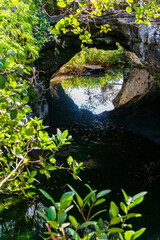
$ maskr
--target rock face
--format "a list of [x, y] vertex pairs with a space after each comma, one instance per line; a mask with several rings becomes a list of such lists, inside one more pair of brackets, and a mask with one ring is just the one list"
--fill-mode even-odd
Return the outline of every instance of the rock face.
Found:
[[[92, 36], [93, 43], [88, 45], [90, 47], [96, 47], [100, 49], [112, 50], [118, 48], [114, 43], [118, 42], [127, 50], [134, 52], [137, 56], [143, 58], [143, 60], [148, 62], [151, 67], [156, 70], [160, 70], [160, 22], [152, 22], [150, 26], [144, 25], [139, 25], [135, 23], [136, 18], [133, 12], [129, 14], [122, 10], [116, 10], [112, 11], [110, 10], [101, 17], [96, 18], [95, 20], [89, 18], [90, 29]], [[55, 42], [51, 42], [47, 43], [41, 52], [41, 57], [38, 62], [38, 70], [42, 71], [40, 75], [44, 75], [49, 78], [50, 78], [52, 74], [58, 70], [61, 66], [67, 62], [77, 53], [81, 50], [81, 42], [78, 37], [71, 32], [70, 32], [62, 36], [61, 41], [64, 45], [64, 47], [58, 46], [60, 54], [54, 55]], [[104, 24], [108, 24], [112, 27], [112, 31], [107, 33], [100, 33], [99, 28], [97, 28]], [[63, 16], [56, 16], [49, 19], [54, 26]], [[83, 23], [86, 20], [83, 18], [79, 20]]]
[[124, 82], [122, 87], [119, 93], [113, 101], [115, 106], [115, 107], [119, 107], [124, 104], [128, 102], [136, 96], [140, 96], [145, 94], [149, 91], [152, 86], [154, 81], [153, 78], [147, 70], [143, 68], [135, 67], [137, 68], [131, 68], [124, 78]]
[[160, 84], [154, 83], [152, 87], [148, 92], [147, 94], [139, 96], [134, 97], [131, 101], [112, 111], [101, 114], [101, 118], [104, 120], [106, 119], [117, 126], [121, 126], [122, 127], [126, 130], [142, 135], [148, 138], [153, 140], [158, 143], [160, 143], [160, 89]]

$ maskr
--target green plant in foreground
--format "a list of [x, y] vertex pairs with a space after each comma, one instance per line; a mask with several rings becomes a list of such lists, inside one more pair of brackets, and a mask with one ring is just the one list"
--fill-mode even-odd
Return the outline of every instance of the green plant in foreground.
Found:
[[[55, 171], [57, 168], [70, 170], [74, 178], [77, 178], [77, 174], [82, 167], [82, 163], [78, 164], [71, 156], [67, 160], [67, 165], [58, 166], [54, 157], [54, 153], [62, 146], [69, 143], [70, 137], [67, 130], [62, 133], [59, 129], [57, 135], [50, 136], [46, 131], [42, 121], [36, 117], [34, 119], [29, 117], [29, 116], [32, 111], [28, 104], [30, 99], [28, 91], [30, 83], [25, 77], [33, 72], [33, 70], [29, 64], [38, 57], [39, 51], [44, 42], [43, 41], [39, 42], [33, 37], [34, 26], [38, 23], [38, 19], [34, 13], [35, 9], [35, 3], [31, 0], [26, 1], [20, 0], [0, 0], [0, 192], [12, 193], [13, 192], [22, 192], [27, 196], [31, 197], [36, 193], [32, 190], [35, 188], [35, 181], [39, 182], [37, 179], [38, 173], [43, 174], [48, 178], [50, 177], [50, 171]], [[33, 156], [33, 151], [37, 153], [36, 159]]]
[[[137, 194], [132, 197], [127, 195], [123, 189], [122, 191], [124, 198], [124, 202], [120, 202], [120, 208], [120, 209], [112, 200], [110, 204], [109, 215], [109, 220], [104, 220], [101, 218], [97, 219], [97, 216], [102, 213], [107, 211], [105, 208], [95, 213], [95, 207], [105, 202], [106, 200], [104, 197], [112, 191], [108, 189], [104, 190], [97, 193], [97, 190], [94, 190], [87, 184], [84, 185], [89, 189], [89, 193], [85, 197], [84, 199], [77, 193], [75, 189], [69, 185], [68, 186], [71, 191], [64, 193], [61, 197], [59, 202], [55, 202], [53, 198], [46, 192], [40, 188], [41, 193], [49, 200], [54, 204], [48, 208], [45, 207], [46, 213], [47, 214], [37, 211], [42, 218], [46, 221], [46, 226], [48, 230], [47, 234], [51, 235], [48, 239], [56, 240], [59, 239], [67, 240], [66, 239], [84, 240], [93, 239], [101, 240], [104, 239], [109, 239], [132, 240], [136, 239], [145, 232], [145, 228], [142, 228], [137, 231], [132, 231], [132, 225], [127, 222], [131, 218], [141, 217], [141, 214], [137, 213], [131, 213], [130, 210], [142, 202], [144, 198], [144, 195], [148, 192], [142, 192]], [[70, 215], [67, 213], [75, 206], [76, 206], [83, 220], [79, 222], [79, 217]], [[122, 209], [122, 215], [119, 210]]]

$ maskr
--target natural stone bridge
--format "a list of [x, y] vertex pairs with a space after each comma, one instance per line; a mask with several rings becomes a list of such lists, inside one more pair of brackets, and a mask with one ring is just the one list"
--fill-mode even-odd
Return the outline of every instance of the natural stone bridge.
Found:
[[[140, 25], [135, 23], [136, 18], [134, 13], [129, 14], [122, 10], [112, 10], [108, 11], [102, 17], [98, 17], [94, 20], [89, 18], [90, 29], [92, 36], [93, 43], [88, 45], [90, 47], [96, 47], [100, 49], [112, 50], [118, 48], [114, 43], [118, 42], [127, 50], [134, 52], [137, 56], [142, 58], [153, 68], [157, 70], [160, 69], [160, 21], [152, 22], [150, 26], [144, 24]], [[60, 38], [65, 42], [65, 47], [58, 46], [58, 50], [60, 51], [60, 54], [55, 56], [54, 51], [55, 43], [51, 42], [47, 43], [45, 47], [42, 49], [41, 54], [42, 56], [39, 61], [39, 69], [45, 72], [45, 76], [50, 78], [53, 73], [58, 70], [61, 66], [67, 62], [77, 53], [81, 50], [81, 42], [78, 37], [79, 36], [70, 32]], [[106, 34], [102, 34], [99, 27], [104, 24], [109, 24], [112, 30]], [[49, 19], [54, 26], [63, 16], [55, 16]], [[85, 20], [83, 18], [79, 20], [83, 24]]]
[[[119, 42], [125, 49], [133, 52], [147, 62], [144, 67], [135, 69], [134, 68], [130, 75], [131, 89], [138, 89], [133, 93], [132, 91], [132, 96], [128, 102], [123, 102], [122, 106], [112, 111], [103, 113], [99, 116], [97, 121], [106, 121], [112, 123], [125, 129], [145, 136], [159, 143], [160, 143], [160, 116], [159, 112], [160, 106], [160, 84], [155, 82], [155, 80], [150, 75], [152, 69], [160, 73], [160, 21], [152, 22], [151, 26], [143, 25], [139, 25], [135, 23], [135, 17], [133, 13], [129, 14], [122, 10], [108, 12], [102, 17], [96, 18], [94, 23], [93, 19], [89, 19], [93, 43], [87, 46], [92, 47], [96, 47], [100, 49], [112, 50], [117, 48], [116, 42]], [[61, 54], [57, 55], [54, 54], [55, 42], [48, 42], [41, 51], [41, 57], [36, 64], [40, 74], [40, 81], [45, 81], [46, 85], [49, 85], [49, 80], [54, 73], [64, 64], [70, 60], [73, 56], [81, 50], [81, 42], [78, 36], [70, 32], [60, 37], [63, 43], [65, 40], [65, 45], [64, 49], [61, 45], [57, 46]], [[92, 114], [86, 110], [74, 110], [78, 108], [69, 97], [64, 92], [61, 88], [56, 88], [58, 92], [55, 93], [56, 99], [52, 97], [48, 90], [47, 99], [48, 103], [38, 107], [38, 115], [42, 117], [48, 114], [48, 104], [50, 110], [48, 118], [50, 123], [58, 118], [66, 121], [66, 116], [75, 116], [75, 119], [84, 120], [88, 115], [90, 120], [91, 119], [97, 118], [97, 116], [91, 116]], [[109, 24], [113, 30], [105, 34], [100, 33], [100, 28], [99, 27], [104, 24]], [[63, 17], [57, 16], [50, 18], [50, 20], [53, 26]], [[124, 82], [121, 94], [122, 96], [126, 87], [126, 80]], [[69, 102], [73, 103], [71, 108], [65, 105]], [[55, 111], [51, 114], [56, 107], [59, 113], [55, 114]], [[149, 68], [149, 73], [145, 68]], [[135, 73], [136, 79], [134, 76], [133, 71]], [[83, 23], [83, 19], [81, 19], [82, 25]], [[143, 75], [143, 78], [138, 76]], [[58, 93], [59, 98], [56, 97]], [[62, 112], [60, 106], [62, 106]]]

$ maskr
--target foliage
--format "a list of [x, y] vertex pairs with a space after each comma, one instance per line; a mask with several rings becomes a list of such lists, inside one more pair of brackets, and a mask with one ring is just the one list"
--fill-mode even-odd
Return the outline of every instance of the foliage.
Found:
[[88, 77], [90, 76], [82, 77], [76, 77], [66, 80], [62, 82], [62, 85], [64, 89], [71, 88], [76, 88], [78, 89], [80, 87], [86, 89], [87, 89], [88, 86], [91, 89], [93, 89], [97, 87], [103, 88], [104, 87], [107, 85], [111, 86], [110, 87], [122, 77], [122, 71], [111, 70], [110, 72], [105, 74], [105, 76], [99, 77]]
[[82, 49], [82, 51], [77, 54], [67, 63], [63, 66], [67, 69], [67, 73], [73, 72], [79, 72], [83, 71], [83, 67], [86, 63], [95, 65], [97, 64], [106, 68], [107, 69], [115, 65], [123, 65], [125, 62], [125, 57], [123, 48], [117, 43], [118, 49], [113, 51], [109, 50], [106, 51], [104, 50], [93, 48], [87, 48]]
[[[0, 85], [0, 190], [8, 192], [21, 191], [26, 195], [31, 196], [35, 194], [31, 189], [35, 188], [34, 183], [39, 172], [46, 175], [47, 178], [50, 177], [50, 171], [52, 171], [59, 167], [56, 162], [53, 155], [58, 148], [66, 144], [69, 144], [70, 137], [67, 130], [63, 132], [59, 130], [56, 136], [52, 135], [51, 138], [45, 130], [41, 120], [36, 117], [33, 119], [28, 117], [32, 109], [28, 106], [29, 99], [27, 90], [29, 86], [29, 81], [25, 80], [25, 76], [31, 74], [32, 70], [30, 63], [38, 57], [39, 43], [33, 36], [33, 27], [37, 22], [37, 17], [33, 14], [35, 9], [34, 4], [31, 0], [27, 3], [22, 0], [0, 0]], [[67, 170], [71, 171], [75, 179], [78, 171], [81, 167], [78, 163], [70, 157], [67, 162], [68, 162]], [[38, 156], [35, 160], [31, 154], [33, 150], [37, 152]], [[66, 167], [62, 166], [59, 168], [63, 169]]]
[[[86, 1], [76, 0], [57, 0], [57, 4], [59, 8], [68, 10], [66, 12], [71, 14], [68, 16], [62, 19], [57, 23], [52, 31], [56, 39], [61, 33], [65, 34], [71, 30], [74, 34], [78, 34], [80, 39], [84, 43], [90, 43], [92, 42], [89, 24], [89, 17], [94, 19], [95, 17], [99, 17], [103, 15], [103, 12], [108, 10], [113, 9], [116, 4], [125, 4], [126, 6], [125, 10], [130, 14], [134, 10], [136, 18], [136, 23], [142, 23], [150, 25], [150, 18], [157, 19], [160, 15], [160, 4], [155, 1], [145, 1], [137, 0], [139, 1], [130, 0], [128, 1], [124, 0], [120, 1], [114, 0], [91, 0]], [[111, 30], [111, 27], [107, 24], [101, 26], [100, 31], [106, 33]], [[84, 28], [80, 23], [82, 17], [83, 15], [83, 21], [87, 24]]]
[[54, 28], [51, 25], [51, 24], [47, 17], [46, 13], [42, 8], [41, 2], [37, 0], [35, 0], [34, 10], [34, 14], [35, 14], [37, 18], [37, 22], [34, 26], [33, 33], [34, 37], [38, 40], [39, 45], [42, 45], [47, 42], [52, 40], [53, 39], [53, 35], [51, 34], [51, 30]]
[[[137, 213], [130, 213], [130, 210], [142, 202], [146, 193], [147, 192], [142, 192], [137, 194], [132, 197], [127, 195], [123, 189], [122, 191], [125, 201], [120, 203], [120, 210], [118, 207], [112, 200], [110, 204], [109, 215], [109, 219], [104, 221], [102, 218], [97, 218], [100, 214], [105, 212], [108, 210], [103, 209], [95, 213], [95, 207], [105, 202], [107, 200], [103, 197], [112, 191], [107, 189], [97, 193], [97, 190], [94, 190], [87, 184], [84, 185], [89, 189], [89, 193], [83, 198], [77, 193], [75, 189], [69, 185], [67, 186], [72, 190], [63, 194], [59, 202], [55, 202], [53, 198], [46, 192], [40, 188], [41, 193], [49, 200], [54, 204], [47, 209], [45, 206], [46, 214], [39, 211], [37, 211], [41, 217], [45, 220], [47, 228], [49, 232], [46, 234], [50, 234], [52, 240], [61, 239], [65, 240], [68, 239], [82, 240], [91, 239], [112, 239], [112, 237], [116, 235], [118, 237], [115, 239], [128, 240], [133, 240], [138, 238], [145, 230], [145, 228], [142, 228], [137, 231], [132, 231], [132, 225], [127, 222], [131, 218], [141, 217], [141, 214]], [[82, 222], [81, 224], [76, 216], [68, 215], [68, 213], [74, 206], [75, 205], [79, 212], [82, 218]], [[119, 213], [121, 208], [122, 213], [123, 214]]]

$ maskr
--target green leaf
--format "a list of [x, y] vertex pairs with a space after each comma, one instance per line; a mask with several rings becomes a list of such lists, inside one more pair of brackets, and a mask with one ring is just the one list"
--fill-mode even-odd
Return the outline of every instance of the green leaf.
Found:
[[144, 196], [148, 193], [146, 192], [143, 192], [139, 193], [133, 196], [132, 200], [134, 200], [134, 201], [139, 198]]
[[77, 194], [76, 198], [77, 198], [78, 205], [81, 207], [83, 206], [83, 201], [81, 197]]
[[61, 135], [61, 137], [59, 137], [63, 140], [64, 138], [65, 140], [68, 135], [68, 130], [65, 130]]
[[23, 104], [27, 104], [29, 102], [29, 98], [30, 97], [26, 96], [22, 99]]
[[93, 219], [93, 218], [103, 212], [106, 212], [108, 210], [104, 209], [102, 210], [101, 210], [95, 213], [89, 220]]
[[95, 221], [90, 221], [86, 222], [82, 224], [81, 223], [80, 229], [85, 228], [92, 225], [96, 225], [98, 223]]
[[34, 172], [33, 170], [30, 174], [31, 179], [32, 178], [36, 176], [37, 172], [35, 169]]
[[102, 199], [98, 199], [95, 203], [94, 206], [98, 205], [104, 202], [105, 201], [107, 200], [103, 198], [100, 198]]
[[25, 134], [29, 136], [32, 135], [34, 130], [33, 127], [30, 127], [26, 129]]
[[78, 223], [76, 219], [74, 218], [76, 217], [74, 217], [70, 215], [69, 214], [69, 219], [74, 228], [77, 229], [78, 227]]
[[126, 7], [126, 11], [127, 13], [131, 13], [132, 12], [132, 8], [130, 7]]
[[137, 198], [134, 202], [129, 205], [128, 206], [129, 210], [130, 209], [141, 203], [143, 201], [144, 197], [141, 197]]
[[124, 240], [124, 239], [121, 233], [119, 233], [120, 240]]
[[112, 191], [108, 189], [106, 190], [104, 190], [100, 192], [97, 194], [97, 198], [100, 198], [110, 193]]
[[131, 230], [132, 231], [126, 231], [124, 234], [125, 240], [132, 240], [135, 232]]
[[6, 80], [4, 76], [0, 75], [0, 89], [3, 89], [5, 86]]
[[100, 230], [102, 230], [104, 226], [104, 222], [103, 222], [102, 218], [99, 218], [98, 222], [98, 226]]
[[68, 230], [71, 236], [73, 236], [75, 240], [79, 240], [80, 238], [78, 234], [79, 233], [75, 233], [77, 232], [73, 229], [71, 228], [68, 228]]
[[84, 198], [84, 200], [82, 201], [87, 202], [87, 200], [91, 199], [91, 198], [93, 195], [93, 193], [94, 195], [97, 190], [95, 190], [91, 192]]
[[61, 8], [65, 8], [67, 6], [65, 2], [63, 0], [59, 0], [57, 3], [57, 5]]
[[110, 233], [115, 233], [124, 232], [124, 230], [120, 228], [109, 228], [108, 231]]
[[65, 212], [61, 214], [58, 218], [57, 222], [60, 224], [64, 223], [66, 221], [67, 217], [67, 212], [66, 214]]
[[55, 229], [58, 229], [58, 223], [54, 221], [47, 221], [51, 226], [52, 227]]
[[37, 210], [36, 211], [41, 217], [47, 221], [49, 220], [47, 216], [46, 216], [41, 212]]
[[61, 202], [69, 197], [72, 197], [73, 199], [74, 193], [75, 192], [70, 192], [72, 191], [68, 192], [65, 192], [62, 196], [60, 200], [60, 202]]
[[69, 196], [71, 197], [66, 198], [60, 202], [60, 209], [63, 210], [69, 207], [72, 202], [73, 198], [74, 197]]
[[113, 219], [115, 216], [116, 218], [119, 212], [117, 205], [112, 201], [110, 204], [110, 209]]
[[19, 1], [20, 0], [11, 0], [11, 2], [15, 5], [17, 5]]
[[47, 215], [49, 219], [50, 220], [55, 221], [56, 217], [56, 210], [54, 206], [51, 206], [48, 208]]
[[28, 181], [29, 184], [33, 183], [35, 179], [33, 178], [29, 178]]
[[116, 218], [112, 218], [110, 222], [110, 225], [114, 225], [120, 223], [121, 222], [121, 218], [119, 217], [114, 217]]
[[49, 200], [52, 201], [53, 204], [55, 204], [55, 203], [52, 197], [45, 191], [41, 189], [38, 190]]
[[130, 213], [126, 215], [126, 219], [129, 219], [135, 217], [141, 217], [142, 215], [138, 213]]
[[122, 201], [120, 204], [121, 209], [123, 210], [126, 215], [128, 211], [126, 206]]
[[67, 207], [65, 210], [66, 213], [71, 210], [74, 206], [75, 205], [70, 205], [72, 206]]
[[57, 170], [57, 168], [51, 165], [48, 165], [44, 168], [49, 171]]
[[125, 199], [126, 203], [128, 203], [128, 196], [124, 190], [122, 189], [121, 189]]
[[141, 229], [135, 232], [133, 239], [135, 239], [142, 235], [146, 229], [147, 228], [141, 228]]
[[10, 111], [10, 114], [11, 120], [15, 119], [17, 116], [17, 109], [14, 109]]

